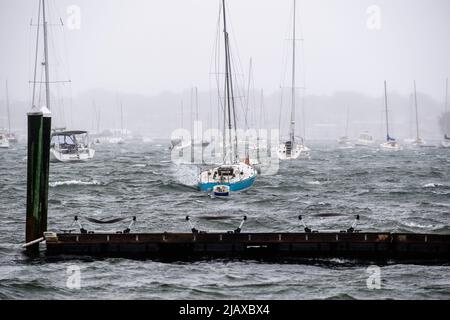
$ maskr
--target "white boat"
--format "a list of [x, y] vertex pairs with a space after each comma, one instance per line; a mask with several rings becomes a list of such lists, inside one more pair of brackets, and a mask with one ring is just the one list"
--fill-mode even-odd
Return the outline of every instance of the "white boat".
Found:
[[399, 143], [394, 140], [395, 141], [387, 141], [381, 144], [380, 143], [380, 147], [384, 150], [394, 151], [398, 151], [402, 149], [402, 148], [399, 144]]
[[417, 96], [416, 85], [416, 81], [414, 81], [414, 100], [415, 110], [416, 130], [416, 135], [415, 139], [411, 142], [411, 145], [415, 147], [421, 147], [426, 146], [426, 142], [420, 137], [419, 128], [419, 120], [418, 107]]
[[441, 143], [441, 146], [444, 148], [450, 148], [450, 137], [446, 135], [445, 134], [444, 139]]
[[[450, 119], [446, 118], [448, 119], [444, 125], [445, 134], [444, 132], [444, 139], [441, 143], [441, 147], [446, 148], [450, 148], [450, 124], [449, 126]], [[444, 120], [446, 115], [448, 115], [448, 77], [446, 80], [446, 88], [445, 99], [444, 116]]]
[[388, 112], [387, 91], [387, 86], [386, 81], [384, 81], [385, 97], [385, 104], [386, 124], [386, 142], [385, 142], [379, 145], [382, 150], [397, 151], [401, 150], [402, 148], [399, 143], [394, 139], [396, 138], [392, 138], [389, 133], [389, 116]]
[[[233, 95], [234, 89], [232, 80], [233, 78], [231, 62], [232, 63], [229, 39], [229, 35], [227, 31], [226, 14], [226, 9], [225, 0], [222, 0], [223, 27], [225, 58], [225, 88], [223, 96], [224, 116], [224, 124], [227, 123], [227, 130], [224, 130], [223, 140], [224, 146], [223, 164], [211, 169], [204, 171], [200, 173], [198, 186], [201, 191], [211, 192], [217, 186], [228, 186], [229, 191], [238, 191], [248, 189], [253, 185], [257, 175], [256, 171], [251, 165], [239, 161], [238, 148], [238, 141], [236, 133], [236, 113], [235, 98]], [[234, 136], [232, 133], [234, 130]]]
[[338, 144], [340, 149], [348, 149], [353, 148], [353, 145], [349, 138], [347, 136], [343, 136], [338, 139]]
[[294, 139], [290, 139], [290, 140], [280, 144], [277, 151], [278, 152], [278, 156], [280, 160], [292, 160], [300, 158], [306, 158], [310, 156], [310, 149], [303, 144], [302, 139], [300, 143], [296, 141], [291, 141]]
[[0, 134], [0, 148], [1, 148], [5, 149], [10, 147], [10, 144], [8, 139], [6, 135], [7, 134], [1, 133]]
[[302, 138], [298, 142], [295, 138], [295, 120], [296, 98], [295, 100], [296, 90], [295, 66], [296, 60], [296, 43], [298, 39], [296, 39], [296, 0], [294, 0], [293, 5], [293, 20], [292, 49], [293, 47], [292, 56], [292, 68], [291, 97], [291, 111], [290, 120], [289, 139], [286, 141], [279, 144], [277, 151], [278, 156], [280, 160], [292, 160], [300, 158], [305, 158], [309, 157], [310, 148], [306, 147]]
[[374, 140], [372, 136], [367, 132], [362, 132], [364, 133], [361, 133], [355, 143], [355, 146], [364, 147], [368, 147], [373, 145], [375, 141]]
[[6, 79], [6, 106], [8, 125], [8, 130], [6, 134], [5, 133], [7, 141], [8, 139], [9, 144], [17, 143], [18, 141], [17, 137], [11, 130], [11, 121], [10, 108], [9, 97], [8, 82]]
[[72, 162], [87, 161], [92, 159], [95, 155], [95, 151], [92, 147], [89, 141], [89, 136], [87, 131], [53, 131], [51, 140], [50, 157], [51, 161], [58, 162]]
[[348, 136], [349, 122], [349, 108], [347, 107], [346, 119], [345, 130], [345, 134], [338, 139], [338, 144], [340, 149], [346, 149], [353, 148], [353, 145], [351, 141]]

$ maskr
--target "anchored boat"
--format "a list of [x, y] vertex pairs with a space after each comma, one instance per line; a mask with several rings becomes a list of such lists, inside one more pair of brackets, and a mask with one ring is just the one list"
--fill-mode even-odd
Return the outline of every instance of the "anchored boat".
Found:
[[[444, 148], [450, 148], [450, 138], [449, 134], [450, 130], [449, 124], [449, 120], [447, 120], [444, 125], [445, 134], [444, 135], [444, 139], [441, 143], [441, 146]], [[445, 105], [444, 120], [445, 122], [445, 117], [448, 113], [448, 77], [446, 80], [446, 88], [445, 101]]]
[[385, 80], [384, 84], [385, 94], [385, 104], [386, 124], [386, 142], [380, 144], [381, 149], [386, 150], [393, 151], [397, 151], [401, 150], [401, 146], [400, 145], [396, 140], [396, 139], [391, 137], [389, 134], [389, 117], [388, 112], [387, 91], [387, 85]]
[[238, 141], [236, 133], [236, 118], [235, 97], [232, 95], [234, 90], [232, 80], [233, 79], [231, 61], [231, 55], [229, 41], [229, 35], [227, 31], [226, 14], [225, 0], [222, 0], [223, 25], [225, 57], [225, 81], [224, 104], [224, 117], [228, 126], [227, 130], [224, 130], [223, 140], [224, 142], [224, 153], [223, 164], [215, 168], [204, 171], [200, 173], [199, 182], [198, 186], [200, 190], [210, 192], [217, 186], [222, 185], [228, 186], [230, 191], [238, 191], [246, 189], [252, 186], [256, 178], [257, 174], [256, 170], [250, 165], [239, 160], [238, 149]]
[[296, 0], [294, 0], [293, 7], [293, 17], [292, 52], [292, 72], [291, 95], [291, 115], [290, 119], [289, 140], [286, 141], [280, 144], [277, 151], [280, 160], [291, 160], [296, 159], [300, 157], [308, 157], [310, 149], [304, 145], [304, 138], [300, 138], [298, 142], [295, 138], [295, 114], [296, 102], [295, 98], [296, 90], [296, 79], [295, 75], [296, 57], [296, 41], [299, 39], [296, 39]]
[[89, 141], [89, 136], [87, 131], [53, 131], [51, 138], [51, 142], [50, 155], [51, 161], [58, 162], [67, 162], [88, 161], [94, 157], [95, 151], [92, 147]]
[[0, 148], [4, 148], [5, 149], [10, 147], [10, 144], [6, 134], [0, 133]]

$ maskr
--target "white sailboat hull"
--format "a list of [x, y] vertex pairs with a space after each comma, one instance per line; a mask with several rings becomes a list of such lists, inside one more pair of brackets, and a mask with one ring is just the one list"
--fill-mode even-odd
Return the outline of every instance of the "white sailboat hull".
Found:
[[[230, 191], [237, 191], [244, 190], [251, 187], [256, 179], [257, 173], [255, 169], [251, 166], [244, 163], [237, 163], [230, 165], [225, 164], [215, 168], [201, 172], [198, 186], [201, 191], [205, 191], [210, 192], [217, 186], [228, 186]], [[223, 169], [232, 171], [232, 175], [220, 175], [221, 170]]]
[[1, 148], [5, 149], [10, 147], [10, 143], [6, 137], [7, 136], [1, 135], [0, 138], [0, 148]]
[[87, 148], [73, 152], [67, 153], [63, 151], [55, 149], [56, 148], [51, 148], [50, 151], [50, 160], [53, 162], [75, 162], [86, 161], [90, 160], [94, 157], [95, 153], [95, 150], [91, 148]]
[[380, 148], [383, 150], [392, 151], [398, 151], [402, 149], [402, 148], [398, 143], [394, 141], [389, 141], [391, 142], [387, 142], [380, 144]]
[[292, 147], [290, 154], [288, 150], [289, 148], [285, 143], [281, 143], [278, 148], [277, 152], [279, 160], [294, 160], [300, 158], [305, 158], [309, 157], [310, 153], [310, 149], [304, 145], [302, 144], [298, 144], [294, 143], [293, 148]]
[[441, 147], [446, 148], [450, 148], [450, 140], [445, 140], [441, 142]]

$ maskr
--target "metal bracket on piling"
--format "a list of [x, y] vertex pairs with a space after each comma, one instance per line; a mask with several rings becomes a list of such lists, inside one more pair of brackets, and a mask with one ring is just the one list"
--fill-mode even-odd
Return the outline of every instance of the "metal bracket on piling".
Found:
[[75, 223], [76, 221], [80, 229], [80, 233], [85, 234], [87, 233], [87, 230], [83, 228], [78, 218], [78, 216], [75, 216], [74, 219]]
[[305, 233], [310, 233], [312, 232], [310, 228], [307, 227], [301, 215], [298, 216], [298, 217], [302, 224], [304, 228]]
[[185, 216], [187, 217], [185, 218], [189, 225], [192, 232], [193, 233], [195, 234], [199, 232], [198, 231], [193, 225], [190, 220], [190, 217], [189, 216]]
[[243, 226], [243, 225], [247, 219], [247, 216], [244, 216], [238, 228], [234, 230], [234, 233], [240, 233]]
[[358, 232], [355, 229], [359, 221], [360, 217], [359, 215], [356, 215], [355, 219], [350, 228], [348, 230], [347, 228], [347, 233], [349, 233]]
[[131, 233], [130, 232], [132, 226], [133, 226], [136, 221], [136, 216], [134, 216], [133, 215], [132, 220], [129, 225], [123, 232], [125, 234]]

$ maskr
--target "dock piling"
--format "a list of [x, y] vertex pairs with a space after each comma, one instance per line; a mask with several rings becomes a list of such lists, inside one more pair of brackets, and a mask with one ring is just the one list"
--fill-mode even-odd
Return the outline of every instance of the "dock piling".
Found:
[[[28, 243], [40, 238], [43, 234], [42, 225], [43, 225], [41, 212], [42, 212], [41, 202], [42, 174], [43, 134], [43, 112], [34, 108], [27, 114], [28, 120], [28, 144], [27, 149], [28, 154], [27, 159], [27, 196], [26, 219], [26, 242]], [[35, 244], [27, 247], [25, 251], [29, 254], [37, 254], [39, 251], [39, 244]]]

